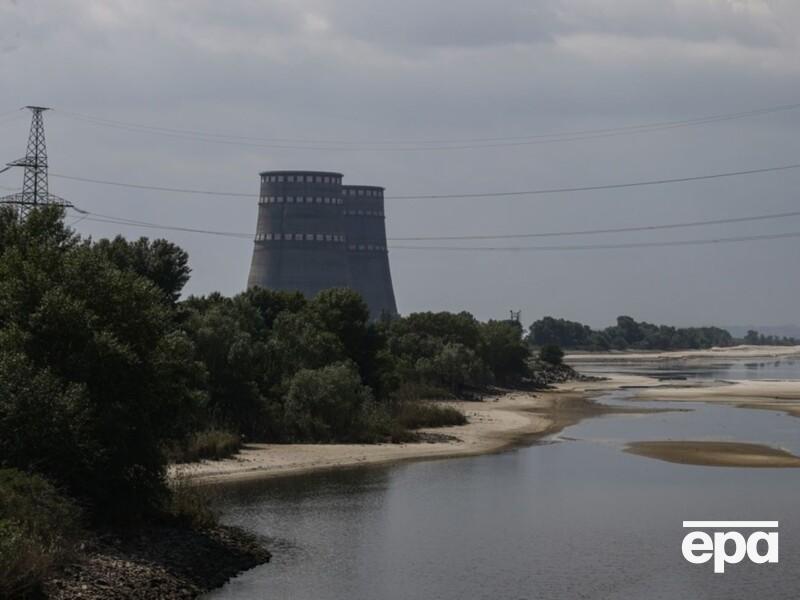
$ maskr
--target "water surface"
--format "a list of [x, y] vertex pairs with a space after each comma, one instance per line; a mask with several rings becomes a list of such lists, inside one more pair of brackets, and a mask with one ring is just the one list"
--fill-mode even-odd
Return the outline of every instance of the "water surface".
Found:
[[[208, 597], [231, 599], [271, 598], [299, 600], [452, 599], [570, 599], [574, 598], [703, 599], [797, 598], [800, 590], [800, 525], [796, 516], [800, 497], [800, 470], [731, 468], [678, 465], [622, 453], [626, 441], [666, 439], [712, 439], [768, 443], [800, 453], [800, 420], [777, 412], [716, 405], [673, 403], [676, 408], [693, 410], [645, 415], [612, 415], [586, 420], [541, 443], [494, 455], [397, 464], [226, 486], [221, 501], [225, 520], [268, 537], [274, 561], [241, 575]], [[682, 520], [780, 520], [780, 563], [776, 565], [730, 565], [725, 574], [713, 574], [711, 565], [690, 565], [681, 557]], [[747, 362], [688, 368], [666, 365], [632, 369], [637, 372], [695, 379], [800, 379], [800, 365], [795, 361]], [[625, 404], [632, 391], [610, 392], [603, 401]], [[583, 365], [581, 369], [598, 371], [607, 367]]]

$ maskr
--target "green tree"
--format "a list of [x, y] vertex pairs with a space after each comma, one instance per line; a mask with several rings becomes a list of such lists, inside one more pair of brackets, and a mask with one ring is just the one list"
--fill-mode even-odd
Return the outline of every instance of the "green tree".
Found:
[[266, 386], [264, 379], [267, 375], [268, 357], [266, 343], [257, 336], [259, 316], [254, 308], [241, 305], [229, 299], [221, 302], [207, 304], [206, 310], [191, 310], [184, 325], [207, 372], [206, 385], [208, 396], [205, 408], [205, 427], [220, 428], [246, 434], [252, 438], [261, 437], [266, 428], [267, 412], [266, 401], [262, 393]]
[[373, 401], [370, 389], [362, 384], [359, 375], [352, 365], [345, 363], [339, 363], [318, 369], [302, 369], [293, 376], [287, 394], [285, 412], [286, 423], [292, 430], [294, 439], [301, 440], [332, 441], [358, 441], [364, 434], [364, 426], [368, 414], [372, 407]]
[[[37, 471], [57, 480], [99, 512], [134, 515], [157, 506], [164, 496], [162, 442], [181, 435], [181, 416], [198, 403], [197, 370], [189, 341], [173, 326], [172, 309], [163, 300], [163, 293], [150, 281], [129, 270], [122, 270], [87, 243], [82, 243], [63, 225], [61, 209], [48, 207], [32, 211], [22, 223], [8, 217], [8, 211], [0, 211], [0, 388], [0, 439], [4, 445], [0, 465]], [[30, 429], [22, 426], [27, 414], [50, 417], [29, 421]], [[45, 441], [42, 436], [57, 435]]]
[[559, 346], [550, 344], [542, 347], [539, 354], [540, 359], [543, 361], [553, 365], [562, 365], [564, 354], [563, 350]]
[[497, 382], [504, 384], [512, 384], [517, 383], [528, 373], [527, 362], [530, 355], [530, 347], [523, 342], [521, 326], [517, 323], [510, 321], [489, 321], [481, 326], [482, 345], [481, 350], [482, 358], [494, 375]]
[[94, 249], [121, 269], [132, 271], [152, 281], [164, 294], [169, 301], [176, 302], [189, 278], [191, 271], [188, 265], [188, 254], [181, 248], [163, 239], [152, 240], [143, 237], [135, 241], [129, 241], [120, 236], [111, 240], [103, 239], [94, 244]]

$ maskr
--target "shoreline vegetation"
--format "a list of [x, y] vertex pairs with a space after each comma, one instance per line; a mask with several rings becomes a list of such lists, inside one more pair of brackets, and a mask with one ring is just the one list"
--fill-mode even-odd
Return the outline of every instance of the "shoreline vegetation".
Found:
[[[69, 564], [76, 548], [108, 535], [132, 544], [138, 532], [161, 526], [197, 532], [214, 528], [213, 514], [185, 490], [178, 494], [167, 477], [168, 461], [229, 456], [242, 444], [369, 444], [440, 440], [442, 434], [416, 431], [420, 427], [460, 425], [465, 417], [441, 400], [473, 400], [498, 387], [532, 389], [551, 378], [543, 369], [559, 370], [562, 352], [556, 347], [542, 348], [538, 361], [518, 320], [480, 321], [469, 313], [427, 312], [372, 320], [362, 297], [347, 288], [323, 290], [311, 299], [297, 293], [253, 288], [229, 298], [219, 293], [181, 298], [191, 272], [187, 252], [165, 240], [85, 239], [65, 225], [62, 207], [46, 205], [27, 211], [22, 219], [12, 207], [0, 207], [0, 468], [9, 474], [0, 481], [0, 499], [16, 489], [15, 504], [0, 503], [0, 596], [35, 597]], [[55, 504], [75, 507], [76, 535], [45, 526], [50, 515], [37, 503], [35, 490], [48, 485]], [[117, 578], [135, 575], [123, 569]]]
[[463, 425], [419, 430], [432, 437], [412, 443], [367, 444], [248, 444], [236, 456], [219, 461], [206, 461], [171, 466], [171, 474], [201, 484], [208, 484], [279, 477], [361, 466], [375, 466], [410, 460], [463, 457], [498, 452], [523, 443], [531, 443], [538, 439], [557, 433], [585, 418], [616, 412], [652, 412], [652, 409], [628, 409], [603, 406], [592, 401], [590, 396], [621, 383], [636, 384], [638, 379], [623, 378], [608, 382], [574, 383], [558, 384], [555, 389], [541, 392], [512, 391], [477, 402], [461, 401], [445, 402], [449, 406], [464, 413], [469, 423]]
[[[204, 485], [263, 478], [272, 478], [367, 465], [383, 465], [399, 461], [466, 456], [496, 452], [554, 434], [583, 419], [604, 414], [656, 412], [660, 409], [636, 409], [635, 400], [657, 401], [724, 402], [738, 407], [776, 410], [800, 417], [800, 382], [746, 381], [706, 386], [686, 386], [679, 382], [666, 383], [652, 377], [608, 373], [605, 381], [574, 381], [556, 384], [550, 389], [532, 392], [512, 391], [477, 402], [447, 402], [467, 415], [469, 423], [461, 426], [421, 430], [450, 438], [427, 443], [361, 445], [357, 444], [249, 444], [239, 454], [229, 459], [172, 466], [170, 472]], [[695, 442], [689, 440], [669, 442], [665, 447], [660, 440], [633, 443], [626, 451], [653, 458], [709, 466], [770, 467], [800, 466], [787, 451], [760, 444], [729, 442]], [[800, 358], [800, 346], [742, 346], [692, 351], [595, 353], [565, 356], [578, 367], [585, 362], [629, 362], [641, 364], [653, 361], [715, 361], [719, 360]], [[638, 390], [628, 408], [611, 407], [596, 403], [593, 399], [605, 392], [624, 388]]]
[[[652, 387], [663, 383], [643, 377], [615, 375], [604, 381], [581, 379], [565, 364], [557, 342], [537, 340], [535, 323], [526, 337], [518, 320], [480, 321], [468, 313], [428, 312], [371, 320], [364, 300], [348, 288], [324, 290], [314, 297], [255, 288], [228, 298], [219, 293], [181, 299], [190, 274], [186, 252], [165, 240], [85, 240], [64, 224], [63, 208], [45, 206], [29, 211], [23, 220], [9, 207], [0, 208], [0, 590], [0, 597], [110, 598], [138, 597], [139, 586], [155, 585], [151, 595], [168, 598], [193, 597], [270, 558], [262, 543], [241, 531], [220, 527], [203, 499], [201, 483], [241, 477], [273, 476], [409, 459], [481, 454], [536, 440], [588, 417], [616, 412], [653, 412], [653, 408], [603, 406], [592, 399], [599, 393], [619, 387]], [[660, 328], [624, 317], [603, 333], [613, 349], [698, 348], [732, 340], [717, 328]], [[766, 395], [759, 407], [790, 406], [794, 400]], [[169, 461], [216, 458], [186, 467], [169, 467]], [[754, 400], [745, 395], [734, 399], [743, 405]]]

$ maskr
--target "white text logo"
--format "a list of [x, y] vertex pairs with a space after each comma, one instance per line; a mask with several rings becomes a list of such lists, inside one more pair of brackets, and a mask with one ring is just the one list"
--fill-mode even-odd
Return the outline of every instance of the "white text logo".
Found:
[[[757, 564], [778, 563], [779, 550], [778, 521], [683, 521], [683, 528], [694, 529], [684, 537], [682, 545], [683, 557], [692, 564], [704, 564], [713, 558], [715, 573], [724, 573], [726, 564], [738, 564], [747, 556], [750, 561]], [[741, 533], [739, 529], [756, 531]], [[707, 532], [701, 530], [713, 530], [713, 535]]]

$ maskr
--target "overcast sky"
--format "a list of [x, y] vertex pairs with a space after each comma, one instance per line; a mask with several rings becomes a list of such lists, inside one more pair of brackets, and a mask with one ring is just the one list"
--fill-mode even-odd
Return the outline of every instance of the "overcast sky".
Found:
[[[800, 3], [795, 0], [394, 0], [0, 0], [0, 162], [23, 156], [30, 115], [6, 112], [31, 103], [56, 108], [45, 116], [52, 173], [142, 184], [254, 193], [252, 199], [133, 190], [51, 178], [51, 190], [88, 210], [142, 221], [254, 233], [259, 171], [271, 169], [317, 169], [343, 171], [346, 182], [386, 186], [388, 195], [519, 190], [603, 184], [751, 169], [800, 162], [800, 109], [702, 125], [554, 143], [490, 144], [468, 149], [416, 149], [431, 140], [475, 140], [621, 127], [800, 103]], [[510, 309], [522, 309], [524, 323], [548, 314], [605, 326], [620, 314], [675, 324], [800, 323], [800, 238], [736, 244], [584, 251], [495, 252], [390, 251], [399, 311], [468, 310], [481, 318], [504, 318]], [[800, 170], [675, 185], [584, 193], [503, 198], [387, 201], [388, 236], [528, 233], [645, 225], [799, 211]], [[83, 220], [75, 226], [83, 234], [166, 237], [189, 250], [194, 275], [186, 291], [237, 293], [245, 286], [252, 250], [252, 241], [176, 232], [157, 232]], [[486, 245], [555, 245], [677, 240], [800, 232], [800, 217], [778, 220], [652, 232], [494, 242]], [[299, 149], [296, 142], [213, 143], [187, 136], [154, 135], [135, 128], [103, 126], [73, 114], [154, 126], [278, 140], [333, 140], [336, 144]], [[21, 172], [0, 174], [2, 189], [21, 185]]]

